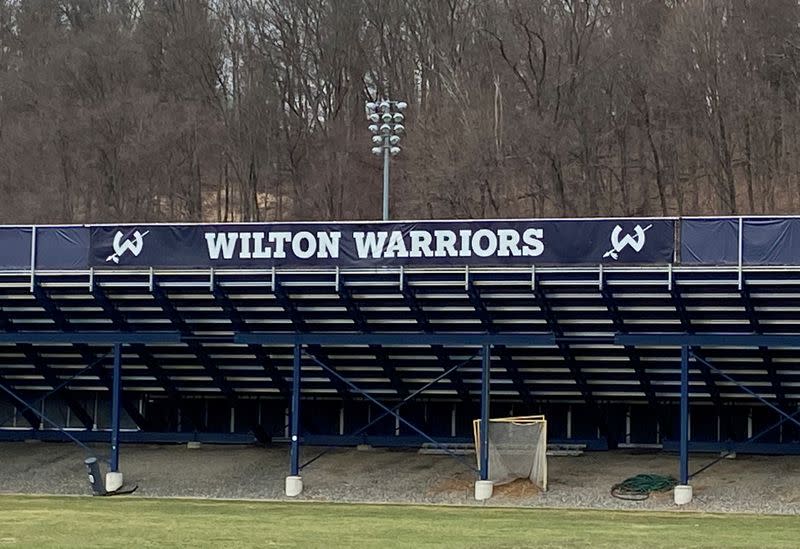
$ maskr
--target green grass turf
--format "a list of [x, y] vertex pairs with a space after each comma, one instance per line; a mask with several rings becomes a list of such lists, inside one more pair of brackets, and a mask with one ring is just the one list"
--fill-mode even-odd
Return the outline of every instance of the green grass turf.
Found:
[[174, 499], [0, 496], [0, 547], [149, 547], [178, 546], [201, 547], [460, 547], [729, 547], [797, 547], [800, 539], [800, 518], [788, 516], [574, 510], [506, 509], [501, 508], [253, 502]]

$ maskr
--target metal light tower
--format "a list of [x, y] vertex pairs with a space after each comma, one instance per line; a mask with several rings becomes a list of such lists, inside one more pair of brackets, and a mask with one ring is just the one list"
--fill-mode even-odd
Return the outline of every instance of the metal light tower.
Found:
[[382, 99], [378, 102], [366, 102], [367, 118], [370, 123], [369, 128], [372, 133], [372, 153], [378, 156], [383, 155], [383, 220], [387, 221], [389, 217], [389, 164], [390, 156], [395, 156], [400, 153], [401, 149], [398, 145], [405, 128], [403, 125], [404, 117], [402, 113], [408, 106], [406, 102]]

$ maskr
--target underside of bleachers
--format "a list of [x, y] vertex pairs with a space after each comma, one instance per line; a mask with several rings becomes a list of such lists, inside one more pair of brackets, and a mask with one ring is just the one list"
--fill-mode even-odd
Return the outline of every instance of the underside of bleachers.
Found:
[[[465, 365], [432, 386], [403, 409], [437, 436], [468, 436], [481, 397], [480, 345], [431, 345], [414, 341], [420, 333], [553, 334], [555, 343], [547, 346], [494, 345], [491, 358], [492, 414], [545, 412], [556, 438], [604, 439], [616, 442], [653, 443], [674, 437], [680, 391], [680, 346], [617, 345], [613, 336], [623, 333], [686, 333], [800, 334], [800, 269], [783, 267], [665, 267], [428, 268], [265, 270], [99, 270], [0, 274], [0, 328], [5, 332], [180, 332], [180, 343], [125, 345], [122, 360], [124, 426], [143, 432], [194, 432], [284, 435], [292, 372], [292, 345], [247, 345], [234, 342], [235, 333], [353, 333], [349, 344], [306, 346], [302, 369], [303, 424], [309, 433], [329, 436], [347, 434], [374, 414], [374, 406], [325, 372], [314, 360], [324, 362], [361, 389], [385, 401], [399, 401], [460, 362]], [[28, 399], [36, 399], [96, 362], [39, 405], [63, 425], [80, 429], [105, 428], [111, 379], [108, 344], [0, 343], [0, 381]], [[775, 416], [734, 383], [693, 364], [690, 374], [693, 440], [741, 439], [776, 420]], [[699, 346], [693, 352], [784, 410], [794, 410], [800, 400], [800, 349], [776, 346], [719, 347]], [[27, 420], [10, 399], [0, 400], [0, 431], [46, 427]], [[401, 345], [359, 344], [358, 333], [397, 333], [407, 336]], [[412, 434], [389, 418], [369, 431], [381, 437]], [[781, 427], [763, 441], [790, 442], [796, 438], [795, 430]]]

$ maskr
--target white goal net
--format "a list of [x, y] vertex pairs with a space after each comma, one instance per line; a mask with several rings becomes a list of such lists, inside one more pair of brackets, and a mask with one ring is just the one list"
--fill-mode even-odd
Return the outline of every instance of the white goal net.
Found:
[[[522, 416], [490, 419], [488, 425], [488, 478], [497, 486], [522, 478], [527, 478], [545, 492], [547, 488], [547, 430], [546, 421], [543, 415], [536, 416]], [[480, 468], [480, 418], [473, 421], [474, 438], [477, 458]]]

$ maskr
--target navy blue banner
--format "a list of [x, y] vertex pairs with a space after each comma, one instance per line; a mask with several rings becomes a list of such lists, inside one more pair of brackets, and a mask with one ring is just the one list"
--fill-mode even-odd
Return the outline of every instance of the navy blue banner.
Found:
[[738, 265], [738, 242], [739, 222], [738, 218], [709, 218], [707, 219], [685, 219], [681, 220], [680, 249], [680, 263], [687, 265]]
[[79, 270], [88, 268], [88, 258], [90, 246], [90, 229], [86, 227], [36, 227], [36, 255], [35, 268], [42, 270]]
[[296, 267], [372, 267], [405, 265], [424, 266], [503, 265], [624, 263], [629, 264], [664, 264], [672, 262], [674, 253], [674, 221], [662, 219], [635, 219], [631, 220], [566, 220], [442, 221], [395, 223], [296, 223], [217, 225], [152, 225], [91, 227], [90, 266], [112, 268], [119, 267], [194, 268], [222, 267], [243, 268]]
[[771, 219], [744, 219], [743, 224], [743, 263], [747, 265], [787, 265], [800, 263], [800, 219], [794, 218], [773, 218]]
[[[742, 218], [742, 226], [741, 261], [743, 265], [800, 265], [800, 218]], [[681, 223], [681, 263], [689, 265], [735, 265], [739, 263], [739, 218], [710, 218], [706, 219], [684, 219]]]
[[32, 245], [32, 227], [0, 227], [0, 265], [3, 270], [19, 270], [30, 269]]

